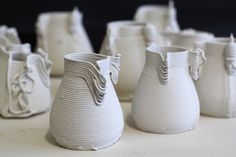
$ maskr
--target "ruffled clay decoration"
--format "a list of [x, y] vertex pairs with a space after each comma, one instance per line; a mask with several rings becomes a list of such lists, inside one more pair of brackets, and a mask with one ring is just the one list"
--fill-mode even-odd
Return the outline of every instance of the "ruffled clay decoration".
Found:
[[51, 110], [50, 119], [50, 130], [56, 142], [60, 145], [67, 148], [79, 150], [98, 150], [109, 146], [115, 143], [120, 138], [123, 128], [123, 117], [119, 102], [112, 83], [116, 83], [118, 77], [120, 56], [110, 56], [88, 53], [73, 53], [65, 56], [65, 72]]
[[110, 57], [110, 69], [109, 67], [111, 74], [111, 79], [114, 84], [117, 84], [118, 80], [118, 77], [120, 69], [120, 59], [121, 55], [119, 54], [115, 55], [114, 57]]
[[161, 53], [158, 52], [160, 56], [161, 60], [161, 61], [158, 67], [157, 68], [159, 78], [160, 82], [162, 85], [166, 85], [168, 81], [168, 68], [167, 55], [163, 53], [159, 52]]
[[190, 73], [191, 75], [194, 80], [198, 80], [198, 79], [200, 75], [200, 68], [203, 63], [206, 63], [207, 59], [205, 55], [205, 52], [201, 49], [196, 46], [196, 44], [194, 44], [194, 48], [189, 50], [189, 59], [190, 69]]
[[[9, 115], [13, 115], [17, 117], [21, 117], [22, 115], [27, 116], [31, 115], [32, 113], [29, 106], [29, 95], [32, 94], [34, 87], [35, 82], [32, 77], [29, 76], [29, 73], [32, 72], [30, 68], [29, 67], [25, 67], [24, 69], [15, 76], [15, 78], [13, 78], [13, 82], [11, 84], [11, 93], [8, 94], [10, 94], [14, 97], [17, 97], [17, 107], [13, 107], [14, 104], [10, 102], [10, 103], [9, 107], [4, 108], [3, 112], [3, 116]], [[18, 109], [13, 109], [16, 108]], [[11, 100], [11, 97], [10, 98]]]
[[81, 66], [76, 69], [79, 71], [81, 71], [82, 72], [75, 74], [79, 77], [83, 78], [86, 82], [87, 83], [90, 90], [92, 94], [96, 105], [101, 105], [103, 101], [105, 95], [106, 87], [106, 80], [102, 74], [91, 64], [86, 62], [81, 62]]
[[[7, 88], [2, 87], [7, 94], [5, 99], [0, 102], [1, 109], [1, 115], [6, 118], [17, 117], [27, 117], [39, 113], [46, 111], [49, 107], [50, 103], [50, 81], [49, 74], [50, 70], [49, 61], [46, 56], [44, 52], [34, 54], [30, 52], [30, 44], [25, 44], [23, 45], [12, 45], [8, 47], [8, 50], [3, 48], [1, 49], [1, 53], [4, 53], [6, 62], [4, 67], [6, 72], [1, 75], [1, 79], [6, 80]], [[39, 101], [37, 99], [43, 99]]]
[[12, 44], [20, 44], [21, 42], [18, 36], [17, 30], [14, 28], [7, 28], [9, 27], [2, 25], [4, 26], [0, 26], [0, 45], [3, 46], [8, 46]]
[[224, 52], [225, 62], [225, 67], [227, 71], [228, 75], [232, 75], [235, 76], [236, 74], [236, 45], [234, 41], [234, 37], [233, 34], [231, 34], [229, 43], [225, 46]]

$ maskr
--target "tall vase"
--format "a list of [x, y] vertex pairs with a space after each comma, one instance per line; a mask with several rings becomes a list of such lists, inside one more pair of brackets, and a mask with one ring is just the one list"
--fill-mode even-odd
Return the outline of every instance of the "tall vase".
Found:
[[84, 28], [82, 24], [82, 15], [76, 7], [72, 12], [55, 12], [43, 13], [39, 15], [38, 20], [36, 25], [37, 29], [37, 44], [38, 48], [42, 48], [43, 50], [49, 54], [49, 58], [53, 63], [51, 74], [54, 75], [63, 75], [64, 71], [63, 66], [64, 59], [63, 61], [64, 54], [65, 55], [72, 52], [92, 52], [93, 50], [87, 35]]
[[199, 108], [199, 102], [198, 97], [192, 78], [197, 79], [198, 77], [198, 65], [202, 59], [202, 54], [199, 50], [189, 51], [183, 48], [173, 47], [148, 47], [146, 54], [146, 63], [136, 89], [132, 105], [132, 115], [136, 126], [140, 129], [148, 132], [161, 133], [177, 133], [186, 131], [195, 128], [198, 122], [200, 113]]
[[130, 101], [132, 99], [135, 88], [143, 68], [145, 60], [145, 46], [152, 45], [156, 44], [156, 36], [154, 27], [152, 25], [148, 25], [144, 23], [140, 23], [132, 21], [117, 21], [109, 23], [107, 29], [107, 33], [104, 39], [100, 53], [104, 54], [115, 55], [118, 53], [120, 53], [122, 57], [121, 64], [121, 69], [118, 83], [115, 87], [118, 94], [120, 100]]
[[201, 113], [205, 115], [217, 117], [221, 117], [225, 118], [236, 117], [236, 57], [236, 44], [232, 35], [231, 38], [216, 38], [209, 41], [203, 42], [198, 42], [197, 45], [204, 50], [208, 59], [206, 64], [203, 67], [201, 71], [201, 76], [199, 80], [195, 82], [196, 86], [199, 96], [201, 108]]
[[7, 118], [20, 118], [27, 117], [44, 112], [48, 110], [51, 104], [50, 85], [50, 80], [49, 75], [50, 71], [51, 63], [47, 58], [47, 56], [44, 52], [40, 50], [36, 53], [31, 53], [29, 45], [25, 44], [26, 45], [13, 45], [7, 50], [3, 47], [0, 48], [0, 65], [1, 63], [0, 87], [1, 91], [0, 96], [0, 116]]
[[121, 136], [124, 124], [122, 111], [114, 88], [112, 84], [117, 82], [119, 69], [119, 56], [115, 57], [111, 57], [102, 55], [85, 53], [73, 53], [65, 56], [65, 73], [54, 101], [51, 112], [50, 119], [50, 130], [57, 144], [70, 149], [83, 150], [95, 150], [105, 148], [117, 142]]

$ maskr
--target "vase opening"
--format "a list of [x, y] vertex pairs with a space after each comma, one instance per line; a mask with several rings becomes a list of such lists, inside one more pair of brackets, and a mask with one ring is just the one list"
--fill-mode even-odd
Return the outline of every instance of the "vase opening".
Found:
[[146, 48], [148, 52], [157, 53], [161, 53], [165, 54], [170, 53], [175, 53], [187, 51], [186, 49], [178, 47], [163, 47], [151, 46]]
[[26, 54], [18, 53], [13, 53], [12, 55], [12, 59], [15, 61], [26, 61], [27, 55]]

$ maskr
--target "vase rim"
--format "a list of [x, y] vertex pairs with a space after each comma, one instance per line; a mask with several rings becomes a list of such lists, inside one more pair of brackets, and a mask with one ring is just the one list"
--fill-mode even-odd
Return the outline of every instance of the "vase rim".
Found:
[[[159, 4], [146, 4], [139, 6], [137, 10], [139, 11], [143, 10], [141, 11], [152, 11], [161, 12], [159, 11], [163, 12], [163, 11], [167, 13], [168, 13], [169, 9], [169, 6], [164, 4], [163, 5]], [[172, 8], [175, 9], [175, 8], [176, 7]]]
[[163, 52], [167, 54], [172, 53], [180, 53], [187, 52], [188, 50], [184, 48], [175, 46], [151, 46], [149, 47], [148, 48], [147, 46], [146, 51], [152, 53], [156, 53], [156, 55], [158, 51], [159, 52], [163, 53]]
[[107, 24], [107, 29], [110, 29], [114, 27], [118, 28], [131, 27], [142, 27], [148, 25], [144, 22], [140, 22], [132, 20], [119, 20], [117, 21], [112, 21]]

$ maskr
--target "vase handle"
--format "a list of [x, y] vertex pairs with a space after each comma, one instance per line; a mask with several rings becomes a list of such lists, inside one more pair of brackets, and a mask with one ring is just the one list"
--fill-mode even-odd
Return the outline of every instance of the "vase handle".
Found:
[[225, 46], [224, 51], [224, 60], [225, 68], [227, 72], [227, 74], [232, 76], [236, 76], [236, 45], [234, 41], [234, 37], [233, 34], [231, 34], [229, 43]]
[[190, 69], [190, 73], [193, 79], [196, 80], [199, 78], [201, 71], [200, 73], [200, 69], [201, 65], [207, 61], [207, 58], [206, 58], [204, 50], [203, 50], [200, 48], [195, 44], [194, 43], [194, 48], [189, 50], [189, 61]]
[[157, 34], [157, 30], [156, 30], [154, 25], [150, 24], [146, 24], [145, 28], [144, 26], [143, 29], [143, 34], [145, 41], [146, 47], [151, 46], [155, 46], [156, 44], [156, 37], [158, 36]]
[[167, 55], [163, 53], [159, 52], [158, 53], [160, 56], [160, 63], [157, 68], [157, 72], [159, 77], [160, 82], [162, 85], [166, 85], [168, 82], [168, 66]]
[[117, 84], [118, 81], [118, 77], [120, 69], [120, 59], [121, 55], [119, 54], [116, 55], [111, 57], [110, 62], [110, 75], [111, 79], [114, 84]]

